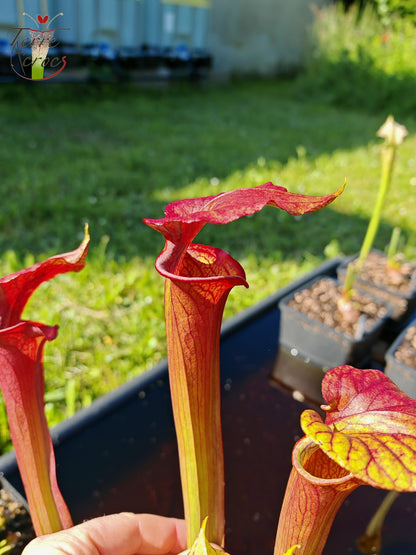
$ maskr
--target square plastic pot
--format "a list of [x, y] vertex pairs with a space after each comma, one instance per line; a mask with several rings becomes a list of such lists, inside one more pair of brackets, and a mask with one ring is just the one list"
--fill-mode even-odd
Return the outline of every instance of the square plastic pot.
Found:
[[[298, 291], [295, 290], [283, 298], [279, 303], [280, 315], [280, 346], [295, 357], [299, 357], [305, 362], [324, 371], [339, 365], [350, 364], [358, 368], [363, 367], [370, 361], [373, 348], [381, 332], [393, 310], [391, 306], [370, 294], [366, 294], [386, 307], [385, 315], [376, 322], [370, 330], [365, 331], [359, 339], [342, 333], [292, 308], [289, 303]], [[326, 276], [318, 276], [303, 286], [302, 289], [306, 289]]]
[[404, 340], [409, 330], [416, 328], [416, 320], [404, 328], [404, 329], [386, 352], [386, 361], [385, 374], [395, 382], [397, 386], [401, 389], [408, 395], [416, 399], [416, 352], [415, 350], [414, 366], [410, 366], [398, 360], [395, 355], [397, 350]]
[[[404, 294], [393, 287], [385, 287], [368, 280], [358, 278], [357, 283], [360, 289], [368, 292], [392, 305], [393, 310], [387, 327], [391, 326], [391, 331], [397, 333], [402, 326], [406, 324], [416, 308], [416, 288]], [[341, 264], [337, 267], [337, 277], [342, 283], [346, 275], [348, 265], [358, 258], [358, 255], [348, 258]], [[387, 262], [387, 257], [382, 251], [372, 250], [371, 253], [376, 253], [383, 257]]]

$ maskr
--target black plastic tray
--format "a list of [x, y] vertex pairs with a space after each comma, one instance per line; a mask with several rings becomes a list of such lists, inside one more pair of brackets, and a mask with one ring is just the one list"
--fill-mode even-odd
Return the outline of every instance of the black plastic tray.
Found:
[[[272, 383], [269, 378], [276, 358], [279, 336], [279, 300], [294, 288], [319, 274], [334, 275], [339, 258], [323, 264], [310, 273], [224, 324], [221, 345], [221, 365], [223, 396], [222, 408], [226, 475], [226, 546], [233, 555], [271, 555], [280, 507], [291, 466], [291, 452], [295, 441], [303, 435], [299, 425], [299, 416], [306, 406]], [[152, 370], [132, 380], [54, 428], [52, 432], [56, 450], [58, 481], [76, 522], [99, 515], [122, 511], [149, 512], [178, 517], [183, 515], [177, 453], [168, 384], [167, 363], [163, 361]], [[386, 493], [364, 486], [357, 489], [346, 501], [337, 516], [324, 553], [328, 555], [359, 555], [355, 542]], [[416, 551], [416, 531], [414, 525], [416, 510], [416, 495], [404, 494], [395, 502], [385, 526], [383, 555], [414, 555]], [[22, 490], [13, 452], [0, 458], [0, 470], [17, 489]]]

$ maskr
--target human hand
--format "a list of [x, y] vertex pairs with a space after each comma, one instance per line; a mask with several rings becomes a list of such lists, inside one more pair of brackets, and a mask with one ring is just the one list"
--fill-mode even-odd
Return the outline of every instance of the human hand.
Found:
[[68, 529], [56, 533], [38, 537], [28, 544], [21, 555], [177, 555], [186, 549], [186, 526], [183, 520], [148, 514], [119, 513], [93, 519]]

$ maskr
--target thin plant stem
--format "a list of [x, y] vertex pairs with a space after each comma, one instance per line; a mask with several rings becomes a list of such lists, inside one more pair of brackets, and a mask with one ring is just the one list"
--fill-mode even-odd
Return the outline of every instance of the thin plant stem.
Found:
[[382, 161], [380, 185], [376, 202], [359, 255], [358, 260], [353, 264], [349, 264], [343, 288], [343, 297], [347, 299], [351, 298], [353, 287], [357, 278], [372, 247], [380, 222], [382, 210], [391, 179], [397, 146], [390, 144], [382, 150]]
[[394, 258], [397, 252], [401, 233], [401, 229], [398, 227], [394, 227], [389, 245], [387, 255], [387, 265], [390, 267], [395, 267]]
[[368, 524], [364, 534], [357, 539], [357, 546], [363, 555], [373, 555], [379, 553], [381, 548], [381, 534], [383, 525], [386, 517], [392, 505], [399, 495], [399, 492], [395, 491], [389, 491], [384, 498], [382, 502]]

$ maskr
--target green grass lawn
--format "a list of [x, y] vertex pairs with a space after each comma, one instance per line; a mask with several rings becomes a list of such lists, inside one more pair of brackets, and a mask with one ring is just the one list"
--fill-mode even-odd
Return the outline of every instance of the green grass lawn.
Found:
[[[2, 85], [0, 92], [1, 147], [0, 272], [2, 276], [53, 254], [74, 249], [82, 239], [84, 222], [89, 221], [92, 242], [86, 268], [81, 273], [63, 275], [42, 286], [29, 303], [24, 317], [60, 326], [58, 339], [46, 347], [45, 361], [48, 417], [52, 425], [92, 400], [148, 368], [166, 355], [163, 312], [163, 280], [154, 269], [154, 260], [164, 244], [161, 235], [143, 225], [142, 217], [161, 218], [166, 203], [181, 198], [205, 195], [271, 181], [294, 192], [321, 195], [337, 190], [346, 176], [348, 183], [344, 194], [327, 209], [298, 219], [269, 207], [258, 214], [225, 226], [206, 226], [196, 240], [227, 249], [246, 268], [250, 289], [233, 289], [226, 310], [227, 317], [257, 301], [334, 254], [356, 252], [360, 246], [377, 193], [380, 166], [380, 142], [374, 134], [389, 114], [339, 109], [318, 100], [294, 100], [294, 82], [271, 80], [249, 80], [220, 85], [195, 86], [187, 83], [148, 88], [132, 85], [62, 85], [50, 83]], [[405, 242], [403, 246], [407, 256], [416, 261], [416, 119], [401, 119], [411, 132], [399, 151], [394, 177], [375, 246], [385, 248], [393, 226], [401, 226]]]

